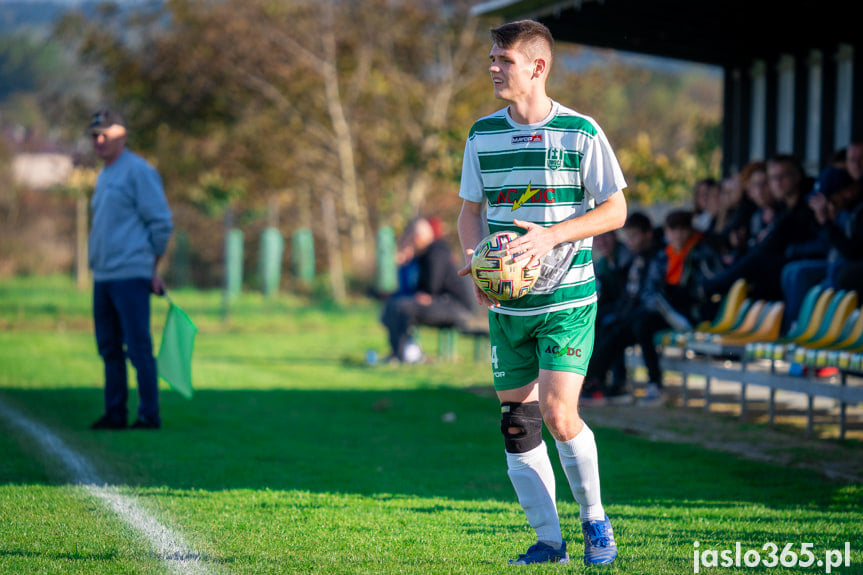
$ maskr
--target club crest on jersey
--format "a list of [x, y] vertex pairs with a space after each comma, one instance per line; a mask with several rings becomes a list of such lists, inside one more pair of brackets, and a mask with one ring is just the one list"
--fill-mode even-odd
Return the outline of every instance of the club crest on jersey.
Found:
[[565, 150], [561, 148], [550, 148], [547, 150], [546, 163], [546, 168], [553, 170], [557, 170], [563, 167]]
[[531, 135], [516, 135], [512, 136], [511, 141], [511, 145], [530, 143], [542, 143], [543, 139], [542, 134], [533, 134]]

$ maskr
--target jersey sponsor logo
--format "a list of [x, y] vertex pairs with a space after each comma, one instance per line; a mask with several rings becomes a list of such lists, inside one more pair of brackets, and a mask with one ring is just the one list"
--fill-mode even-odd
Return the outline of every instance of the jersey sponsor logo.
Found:
[[531, 135], [516, 135], [512, 136], [511, 141], [512, 145], [528, 143], [542, 143], [543, 139], [542, 134], [533, 134]]
[[514, 211], [535, 195], [539, 190], [539, 188], [532, 188], [530, 181], [528, 186], [522, 195], [514, 202], [512, 207], [512, 211]]
[[579, 348], [573, 348], [566, 346], [553, 346], [549, 345], [544, 352], [554, 355], [554, 357], [573, 356], [580, 358], [582, 357], [582, 350]]
[[498, 191], [494, 204], [512, 204], [512, 210], [516, 210], [524, 204], [527, 203], [533, 204], [537, 203], [546, 204], [552, 204], [556, 202], [556, 192], [555, 188], [533, 188], [531, 183], [525, 190], [521, 190], [514, 188]]
[[547, 150], [546, 161], [546, 165], [549, 170], [558, 170], [564, 165], [565, 150], [561, 148], [550, 148]]

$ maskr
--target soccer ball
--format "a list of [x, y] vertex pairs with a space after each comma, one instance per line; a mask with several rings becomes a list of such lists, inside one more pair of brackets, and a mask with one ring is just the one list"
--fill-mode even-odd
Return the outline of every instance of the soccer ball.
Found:
[[475, 282], [487, 295], [497, 300], [511, 300], [519, 298], [527, 294], [538, 278], [540, 273], [541, 262], [533, 258], [528, 266], [528, 260], [516, 261], [506, 253], [506, 244], [520, 236], [518, 232], [508, 231], [500, 231], [489, 235], [481, 240], [474, 251], [471, 262], [471, 271]]

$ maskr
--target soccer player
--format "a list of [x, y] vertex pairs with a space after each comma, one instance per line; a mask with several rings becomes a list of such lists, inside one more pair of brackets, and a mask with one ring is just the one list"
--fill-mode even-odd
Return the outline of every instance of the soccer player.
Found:
[[490, 72], [495, 97], [508, 102], [508, 106], [477, 121], [471, 128], [465, 149], [460, 192], [463, 204], [458, 220], [459, 237], [468, 263], [459, 273], [468, 275], [473, 249], [485, 234], [483, 208], [489, 231], [514, 230], [524, 234], [507, 245], [517, 260], [542, 259], [542, 275], [529, 294], [517, 300], [493, 301], [475, 286], [476, 299], [488, 307], [494, 384], [502, 411], [501, 428], [504, 438], [508, 475], [538, 541], [510, 564], [565, 563], [569, 558], [556, 507], [554, 474], [542, 434], [543, 421], [554, 439], [563, 468], [578, 505], [585, 543], [584, 560], [586, 565], [612, 563], [618, 554], [612, 528], [601, 501], [597, 450], [593, 432], [579, 416], [578, 401], [593, 345], [597, 297], [591, 255], [591, 237], [621, 227], [626, 220], [625, 180], [606, 136], [593, 120], [548, 98], [546, 84], [553, 58], [553, 39], [547, 27], [533, 21], [517, 21], [491, 30]]

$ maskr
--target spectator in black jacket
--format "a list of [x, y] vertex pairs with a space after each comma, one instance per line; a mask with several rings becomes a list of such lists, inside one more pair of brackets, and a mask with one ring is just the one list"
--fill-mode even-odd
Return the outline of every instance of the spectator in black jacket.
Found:
[[806, 201], [820, 227], [820, 237], [829, 244], [829, 252], [820, 257], [801, 259], [789, 262], [783, 267], [781, 278], [785, 304], [783, 323], [784, 329], [789, 329], [797, 318], [801, 306], [807, 292], [816, 285], [835, 286], [835, 282], [838, 266], [847, 261], [841, 252], [853, 254], [861, 248], [853, 245], [849, 246], [844, 225], [850, 216], [850, 209], [855, 201], [854, 181], [844, 167], [827, 166], [821, 173]]
[[[618, 307], [624, 295], [627, 281], [627, 274], [632, 258], [632, 254], [625, 244], [617, 238], [617, 231], [611, 231], [594, 237], [592, 251], [596, 282], [596, 289], [598, 298], [596, 326], [601, 326], [618, 315]], [[623, 354], [620, 354], [610, 368], [613, 388], [617, 389], [625, 387], [627, 373]], [[651, 223], [647, 222], [648, 228]]]
[[809, 200], [816, 219], [826, 232], [831, 248], [827, 264], [827, 284], [836, 289], [853, 289], [863, 296], [863, 192], [861, 188], [863, 181], [859, 180], [851, 182], [850, 178], [844, 185], [828, 194], [813, 195]]
[[415, 325], [445, 326], [459, 325], [471, 316], [475, 305], [470, 278], [458, 276], [451, 251], [443, 239], [437, 239], [432, 224], [426, 218], [418, 218], [410, 223], [404, 232], [403, 248], [412, 251], [415, 267], [415, 282], [407, 293], [394, 294], [386, 300], [381, 320], [388, 331], [389, 341], [392, 352], [390, 359], [409, 362], [417, 361], [422, 357], [418, 345], [411, 337], [411, 330]]
[[819, 227], [805, 197], [811, 187], [798, 160], [792, 156], [780, 155], [767, 160], [767, 171], [771, 191], [781, 203], [783, 210], [773, 229], [762, 242], [754, 246], [742, 257], [712, 279], [705, 281], [703, 288], [707, 295], [726, 292], [737, 279], [744, 278], [749, 284], [751, 297], [759, 299], [780, 300], [783, 296], [780, 280], [782, 269], [788, 262], [799, 259], [814, 259], [826, 257], [828, 248], [826, 240], [818, 233]]
[[[626, 403], [632, 401], [632, 395], [626, 390], [626, 380], [618, 371], [609, 388], [606, 384], [607, 372], [622, 362], [625, 348], [632, 343], [634, 318], [638, 317], [642, 309], [641, 297], [646, 287], [649, 265], [656, 253], [653, 224], [645, 214], [637, 212], [629, 215], [622, 231], [622, 241], [630, 253], [623, 289], [611, 306], [603, 306], [603, 314], [597, 317], [595, 345], [582, 393], [583, 399], [589, 403], [593, 400], [602, 402], [606, 400], [611, 403]], [[631, 343], [620, 345], [616, 343], [624, 340]]]
[[738, 257], [742, 257], [748, 250], [762, 242], [772, 230], [781, 212], [776, 199], [770, 189], [765, 162], [757, 161], [749, 163], [742, 171], [741, 175], [747, 195], [756, 206], [755, 210], [748, 223], [746, 234], [746, 243]]
[[[624, 228], [625, 237], [631, 242], [635, 257], [632, 265], [638, 265], [639, 253], [643, 259], [640, 267], [630, 267], [626, 292], [627, 298], [618, 305], [620, 313], [604, 326], [598, 326], [595, 347], [589, 368], [589, 380], [595, 385], [601, 385], [616, 355], [623, 352], [626, 347], [637, 343], [641, 348], [649, 379], [647, 393], [641, 402], [646, 405], [658, 404], [662, 399], [662, 373], [654, 340], [656, 333], [671, 328], [681, 330], [690, 329], [693, 324], [713, 316], [705, 307], [709, 303], [699, 297], [699, 287], [705, 278], [711, 276], [720, 264], [718, 254], [704, 239], [704, 234], [692, 228], [692, 212], [675, 210], [666, 217], [664, 228], [666, 245], [658, 251], [649, 247], [652, 231], [644, 231], [628, 224]], [[632, 398], [619, 384], [613, 383], [607, 394], [608, 402], [619, 403]]]

